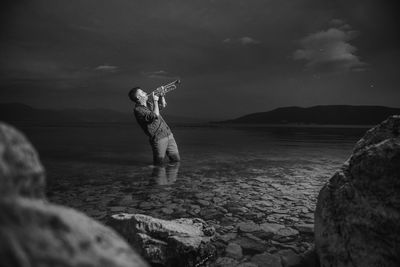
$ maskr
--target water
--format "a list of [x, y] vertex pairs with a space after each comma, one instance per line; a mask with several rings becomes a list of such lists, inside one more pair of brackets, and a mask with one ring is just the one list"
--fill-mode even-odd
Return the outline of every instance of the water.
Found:
[[[141, 213], [161, 218], [170, 219], [185, 217], [200, 217], [210, 223], [222, 234], [232, 231], [239, 222], [252, 220], [257, 223], [278, 223], [292, 228], [297, 224], [312, 224], [317, 195], [322, 186], [336, 171], [350, 155], [355, 142], [365, 133], [366, 128], [258, 127], [199, 126], [171, 126], [179, 147], [182, 161], [179, 165], [167, 165], [163, 168], [154, 168], [151, 164], [152, 159], [151, 150], [146, 137], [136, 125], [109, 124], [63, 127], [23, 127], [22, 129], [38, 150], [48, 173], [48, 196], [51, 201], [76, 208], [99, 220], [105, 220], [108, 215], [120, 212]], [[302, 233], [292, 242], [299, 252], [304, 252], [312, 241], [312, 236]]]
[[[225, 167], [236, 169], [265, 168], [303, 164], [318, 164], [337, 165], [342, 163], [350, 154], [355, 142], [362, 136], [366, 129], [362, 128], [330, 128], [284, 127], [247, 127], [175, 126], [173, 131], [179, 146], [181, 156], [183, 160], [180, 170], [189, 171], [195, 171], [200, 168], [210, 168], [217, 171]], [[114, 125], [93, 125], [69, 127], [23, 127], [22, 129], [38, 150], [47, 168], [53, 170], [54, 165], [61, 163], [97, 165], [100, 169], [102, 165], [113, 165], [117, 171], [120, 168], [131, 168], [135, 172], [144, 167], [151, 165], [151, 151], [147, 139], [138, 127], [131, 125], [112, 124]], [[72, 165], [67, 172], [79, 174]], [[54, 177], [49, 178], [56, 179], [60, 176], [54, 168]]]

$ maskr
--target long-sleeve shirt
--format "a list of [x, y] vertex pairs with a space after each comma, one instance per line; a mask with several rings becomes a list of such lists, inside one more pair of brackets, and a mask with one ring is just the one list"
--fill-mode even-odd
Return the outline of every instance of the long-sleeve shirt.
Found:
[[137, 104], [134, 109], [134, 113], [137, 121], [147, 136], [149, 137], [150, 141], [156, 141], [160, 139], [168, 136], [172, 133], [169, 127], [161, 115], [157, 116], [153, 110], [153, 103], [147, 101], [147, 107], [143, 105]]

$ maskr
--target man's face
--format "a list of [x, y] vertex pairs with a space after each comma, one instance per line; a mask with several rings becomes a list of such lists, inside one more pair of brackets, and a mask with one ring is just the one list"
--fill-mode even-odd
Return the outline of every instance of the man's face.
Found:
[[138, 89], [136, 93], [136, 97], [140, 100], [142, 100], [147, 101], [148, 99], [147, 93], [140, 89]]

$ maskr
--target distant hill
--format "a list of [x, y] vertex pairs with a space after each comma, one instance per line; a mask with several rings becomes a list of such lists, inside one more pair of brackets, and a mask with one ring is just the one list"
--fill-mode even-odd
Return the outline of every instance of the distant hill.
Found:
[[380, 106], [361, 106], [339, 105], [328, 105], [324, 106], [315, 106], [306, 108], [300, 107], [285, 107], [279, 108], [266, 112], [254, 113], [243, 116], [236, 119], [219, 122], [220, 123], [243, 124], [303, 124], [348, 125], [371, 125], [379, 123], [391, 115], [400, 114], [400, 108], [392, 108]]
[[[56, 125], [69, 124], [98, 123], [130, 123], [135, 122], [133, 111], [127, 113], [106, 109], [67, 109], [61, 110], [37, 109], [27, 105], [19, 103], [0, 103], [0, 121], [4, 121], [13, 124], [52, 124]], [[165, 117], [168, 123], [193, 123], [200, 122], [199, 120], [185, 117], [165, 115]]]

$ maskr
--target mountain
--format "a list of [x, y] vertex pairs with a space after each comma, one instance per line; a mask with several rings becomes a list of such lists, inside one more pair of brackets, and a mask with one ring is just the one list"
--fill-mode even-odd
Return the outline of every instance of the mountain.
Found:
[[[106, 109], [67, 109], [61, 110], [37, 109], [27, 105], [19, 103], [0, 103], [0, 121], [4, 121], [13, 124], [52, 124], [56, 125], [69, 124], [100, 123], [129, 123], [136, 122], [132, 111], [127, 113]], [[195, 123], [202, 122], [196, 119], [185, 117], [169, 115], [163, 115], [169, 123]]]
[[327, 105], [325, 106], [315, 106], [306, 108], [300, 107], [284, 107], [275, 109], [267, 112], [253, 113], [231, 120], [223, 121], [218, 123], [243, 124], [320, 124], [343, 125], [371, 125], [379, 123], [391, 115], [400, 114], [400, 108], [393, 108], [381, 106], [361, 106], [339, 105]]

